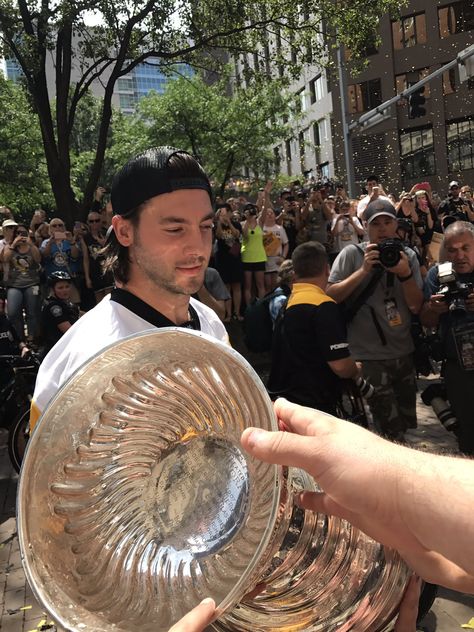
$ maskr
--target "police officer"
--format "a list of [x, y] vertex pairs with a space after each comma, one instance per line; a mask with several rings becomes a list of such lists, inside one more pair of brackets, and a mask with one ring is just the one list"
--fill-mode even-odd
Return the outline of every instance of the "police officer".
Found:
[[41, 355], [44, 356], [58, 341], [62, 336], [79, 318], [79, 308], [70, 300], [72, 279], [68, 272], [58, 271], [53, 273], [48, 277], [48, 281], [50, 288], [50, 295], [44, 305], [41, 314], [42, 332], [44, 340], [44, 347]]
[[[457, 221], [447, 226], [441, 251], [448, 262], [452, 262], [454, 272], [457, 278], [443, 282], [443, 277], [439, 278], [439, 266], [435, 266], [429, 270], [425, 283], [424, 291], [426, 301], [422, 309], [420, 316], [423, 325], [430, 327], [439, 327], [445, 360], [444, 367], [444, 376], [448, 398], [459, 425], [458, 436], [460, 450], [465, 454], [474, 455], [474, 416], [470, 394], [474, 389], [474, 289], [474, 227], [470, 222]], [[444, 284], [444, 288], [451, 288], [450, 292], [439, 294], [440, 287]]]

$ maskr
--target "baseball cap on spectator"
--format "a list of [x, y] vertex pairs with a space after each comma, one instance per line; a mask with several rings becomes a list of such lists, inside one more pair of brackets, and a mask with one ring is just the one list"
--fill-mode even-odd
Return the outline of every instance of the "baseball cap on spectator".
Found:
[[459, 182], [455, 181], [451, 181], [449, 185], [449, 189], [455, 188], [459, 188]]
[[11, 219], [7, 219], [3, 221], [2, 225], [2, 229], [9, 227], [14, 227], [18, 226], [17, 222]]
[[[111, 201], [114, 214], [126, 215], [148, 200], [159, 195], [182, 189], [201, 189], [207, 191], [212, 201], [212, 192], [209, 180], [202, 167], [188, 152], [169, 146], [162, 146], [149, 149], [131, 159], [115, 176], [111, 188]], [[181, 158], [182, 165], [170, 167], [170, 159], [175, 156]]]
[[381, 199], [379, 198], [369, 203], [366, 208], [363, 215], [363, 219], [369, 224], [373, 219], [382, 215], [388, 216], [396, 220], [396, 212], [395, 208], [391, 202], [386, 199]]

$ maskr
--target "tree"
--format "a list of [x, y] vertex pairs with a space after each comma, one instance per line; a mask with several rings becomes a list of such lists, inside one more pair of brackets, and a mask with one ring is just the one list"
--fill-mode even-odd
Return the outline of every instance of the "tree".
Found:
[[[153, 57], [165, 67], [181, 62], [207, 66], [219, 63], [223, 49], [235, 55], [256, 53], [256, 70], [269, 71], [269, 60], [276, 61], [285, 72], [297, 74], [301, 63], [307, 60], [310, 50], [314, 60], [323, 58], [332, 33], [337, 32], [339, 40], [351, 49], [352, 59], [357, 59], [364, 33], [373, 33], [380, 16], [401, 3], [397, 0], [319, 0], [297, 3], [292, 0], [200, 0], [40, 0], [0, 0], [0, 30], [4, 55], [15, 59], [20, 66], [39, 121], [48, 173], [58, 210], [69, 223], [79, 211], [85, 212], [92, 197], [102, 168], [112, 113], [112, 97], [115, 83], [137, 65]], [[71, 135], [79, 105], [92, 83], [101, 80], [104, 90], [97, 145], [85, 188], [83, 202], [79, 206], [71, 182]], [[49, 56], [54, 60], [56, 108], [51, 107], [46, 68]], [[99, 20], [99, 26], [88, 27], [87, 18], [92, 12]], [[288, 52], [291, 47], [293, 63], [288, 64]]]
[[6, 80], [0, 72], [0, 203], [21, 212], [53, 201], [48, 179], [39, 125], [29, 102], [27, 94], [21, 85]]
[[190, 79], [183, 77], [169, 84], [164, 95], [153, 93], [142, 99], [134, 117], [125, 117], [114, 128], [114, 143], [110, 152], [118, 166], [137, 151], [153, 145], [169, 144], [185, 149], [197, 156], [222, 194], [230, 176], [246, 167], [255, 173], [270, 175], [270, 166], [273, 162], [272, 146], [289, 135], [289, 125], [283, 122], [291, 115], [294, 96], [286, 92], [279, 81], [255, 81], [248, 88], [236, 90], [232, 95], [226, 92], [226, 78], [210, 86], [206, 84], [198, 75]]

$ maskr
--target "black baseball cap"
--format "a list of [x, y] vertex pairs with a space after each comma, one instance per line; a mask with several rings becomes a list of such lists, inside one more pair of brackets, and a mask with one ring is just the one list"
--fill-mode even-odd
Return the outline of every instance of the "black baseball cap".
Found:
[[396, 220], [396, 212], [395, 208], [391, 202], [387, 200], [379, 198], [369, 203], [366, 208], [363, 214], [363, 219], [368, 223], [369, 223], [378, 216], [385, 215], [390, 217]]
[[[201, 189], [207, 191], [212, 201], [212, 189], [208, 178], [201, 165], [188, 152], [169, 146], [162, 146], [149, 149], [131, 159], [116, 175], [113, 180], [111, 190], [111, 201], [114, 214], [126, 215], [148, 200], [156, 196], [182, 189]], [[175, 156], [183, 158], [182, 164], [176, 163], [170, 166], [170, 159]]]

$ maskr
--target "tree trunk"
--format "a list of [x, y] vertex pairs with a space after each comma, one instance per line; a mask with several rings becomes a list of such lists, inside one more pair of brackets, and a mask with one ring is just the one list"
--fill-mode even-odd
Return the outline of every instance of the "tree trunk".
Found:
[[219, 196], [222, 197], [224, 196], [225, 187], [231, 175], [235, 156], [233, 152], [231, 152], [227, 165], [225, 174], [219, 190]]

